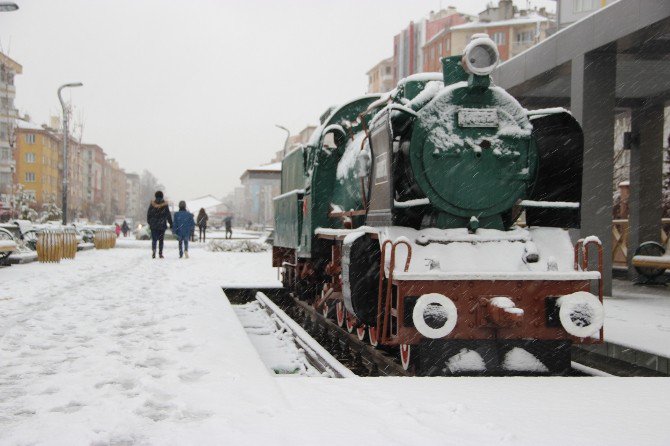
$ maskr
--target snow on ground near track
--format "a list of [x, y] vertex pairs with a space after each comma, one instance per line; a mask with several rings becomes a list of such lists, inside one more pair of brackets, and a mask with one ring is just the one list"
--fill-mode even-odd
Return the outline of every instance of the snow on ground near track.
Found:
[[55, 265], [32, 264], [0, 269], [0, 444], [100, 445], [104, 444], [173, 445], [246, 444], [250, 445], [343, 444], [487, 444], [560, 445], [571, 444], [667, 444], [670, 432], [667, 415], [670, 411], [670, 379], [658, 378], [417, 378], [369, 378], [333, 379], [301, 377], [275, 378], [266, 369], [220, 288], [221, 283], [276, 284], [276, 272], [269, 268], [271, 253], [215, 253], [193, 248], [190, 260], [178, 260], [173, 243], [168, 244], [166, 260], [152, 260], [145, 244], [135, 244], [138, 249], [80, 252], [75, 260]]
[[648, 287], [636, 285], [620, 280], [614, 280], [614, 297], [606, 298], [604, 302], [606, 315], [605, 332], [605, 339], [611, 342], [666, 357], [670, 357], [670, 289], [662, 287]]

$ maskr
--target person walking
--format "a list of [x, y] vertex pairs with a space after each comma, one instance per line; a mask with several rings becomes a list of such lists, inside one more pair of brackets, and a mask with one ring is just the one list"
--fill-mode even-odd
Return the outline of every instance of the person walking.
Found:
[[123, 234], [124, 238], [128, 236], [129, 228], [129, 226], [126, 220], [124, 220], [121, 227], [121, 230]]
[[205, 242], [208, 217], [203, 207], [201, 208], [198, 214], [197, 219], [197, 225], [199, 229], [199, 242]]
[[189, 259], [188, 248], [189, 239], [195, 225], [193, 214], [187, 211], [185, 201], [179, 201], [179, 210], [175, 213], [173, 221], [174, 221], [173, 232], [177, 237], [179, 249], [179, 258], [186, 257], [184, 258]]
[[156, 246], [158, 243], [159, 258], [164, 258], [163, 254], [164, 238], [165, 232], [168, 226], [173, 227], [172, 217], [167, 203], [164, 199], [163, 191], [155, 191], [155, 200], [153, 200], [149, 206], [147, 213], [147, 222], [151, 230], [152, 244], [152, 258], [156, 258]]
[[121, 232], [121, 228], [118, 223], [115, 223], [115, 233], [117, 237], [118, 238]]
[[231, 216], [227, 216], [224, 220], [225, 226], [225, 238], [228, 239], [232, 239], [232, 218]]

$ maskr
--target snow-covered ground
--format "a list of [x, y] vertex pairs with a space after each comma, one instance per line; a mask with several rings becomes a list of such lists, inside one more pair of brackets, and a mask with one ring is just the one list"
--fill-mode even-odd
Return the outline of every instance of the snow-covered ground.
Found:
[[52, 264], [32, 264], [0, 269], [0, 444], [37, 444], [82, 445], [125, 444], [184, 445], [225, 444], [274, 445], [363, 443], [368, 444], [497, 444], [552, 445], [581, 444], [600, 445], [626, 444], [667, 445], [669, 437], [670, 378], [366, 378], [336, 379], [306, 377], [276, 378], [269, 373], [220, 288], [220, 284], [243, 283], [276, 284], [276, 271], [269, 267], [271, 254], [210, 252], [194, 245], [189, 260], [178, 260], [174, 242], [166, 245], [167, 259], [152, 261], [147, 243], [124, 243], [125, 249], [81, 252], [75, 260]]
[[606, 314], [605, 333], [606, 340], [614, 343], [663, 356], [670, 357], [670, 288], [660, 287], [646, 287], [615, 279], [613, 292], [614, 297], [605, 299], [605, 310]]

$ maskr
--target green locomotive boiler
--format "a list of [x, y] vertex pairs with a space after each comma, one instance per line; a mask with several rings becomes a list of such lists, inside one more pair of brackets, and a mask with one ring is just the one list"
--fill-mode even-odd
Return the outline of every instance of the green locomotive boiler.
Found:
[[275, 237], [272, 265], [281, 268], [284, 286], [312, 302], [314, 308], [377, 347], [398, 349], [402, 365], [418, 374], [468, 374], [565, 373], [569, 368], [571, 343], [602, 341], [602, 296], [599, 271], [588, 271], [589, 248], [602, 249], [595, 237], [572, 244], [566, 228], [579, 228], [581, 191], [583, 136], [579, 124], [563, 109], [526, 110], [509, 93], [493, 84], [490, 76], [500, 60], [496, 45], [484, 34], [475, 35], [461, 56], [443, 58], [443, 73], [421, 73], [402, 80], [395, 89], [387, 94], [362, 96], [325, 112], [309, 143], [288, 153], [282, 164], [281, 195], [275, 198]]

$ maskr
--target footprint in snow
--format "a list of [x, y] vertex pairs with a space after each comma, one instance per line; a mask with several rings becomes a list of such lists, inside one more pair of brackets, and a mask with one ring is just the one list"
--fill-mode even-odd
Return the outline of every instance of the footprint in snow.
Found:
[[52, 412], [73, 413], [79, 411], [84, 405], [80, 403], [75, 401], [71, 401], [71, 402], [64, 406], [62, 406], [56, 407], [51, 409], [51, 413]]
[[136, 387], [135, 381], [131, 380], [121, 380], [117, 381], [113, 380], [109, 380], [105, 381], [102, 381], [95, 384], [94, 387], [98, 389], [108, 386], [124, 390], [130, 390]]
[[196, 369], [185, 373], [182, 373], [178, 375], [181, 381], [186, 382], [195, 382], [199, 380], [201, 378], [209, 373], [208, 371], [200, 370]]
[[195, 348], [195, 346], [191, 344], [185, 344], [179, 347], [178, 346], [178, 351], [181, 352], [193, 352]]
[[150, 419], [154, 421], [160, 421], [165, 419], [169, 417], [170, 413], [175, 407], [174, 405], [153, 400], [147, 400], [142, 407], [138, 408], [135, 413]]

